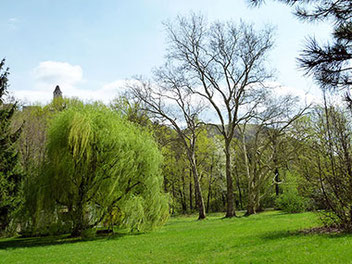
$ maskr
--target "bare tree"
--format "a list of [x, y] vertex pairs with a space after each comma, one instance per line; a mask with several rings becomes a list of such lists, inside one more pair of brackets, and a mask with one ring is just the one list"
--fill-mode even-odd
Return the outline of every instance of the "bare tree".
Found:
[[247, 215], [255, 214], [260, 207], [260, 201], [268, 192], [267, 186], [271, 178], [277, 189], [280, 182], [279, 175], [279, 168], [293, 158], [296, 148], [289, 148], [289, 134], [287, 133], [293, 122], [299, 118], [305, 113], [309, 106], [298, 108], [296, 107], [298, 98], [290, 95], [279, 97], [274, 96], [272, 93], [268, 93], [264, 105], [261, 105], [260, 109], [251, 120], [251, 124], [244, 123], [239, 129], [241, 141], [241, 146], [248, 183], [247, 194], [248, 192]]
[[185, 89], [186, 85], [182, 76], [172, 74], [172, 70], [166, 65], [166, 66], [156, 71], [156, 75], [157, 85], [153, 85], [149, 82], [144, 81], [140, 79], [130, 85], [131, 91], [134, 97], [138, 99], [143, 107], [154, 117], [170, 125], [174, 128], [185, 148], [190, 165], [194, 181], [195, 192], [197, 196], [196, 199], [199, 215], [198, 219], [206, 219], [204, 201], [200, 184], [195, 153], [198, 133], [201, 123], [198, 117], [203, 109], [202, 103], [194, 101], [194, 95]]
[[230, 146], [234, 136], [235, 128], [243, 121], [251, 117], [253, 112], [261, 98], [261, 91], [264, 86], [264, 81], [271, 77], [271, 73], [266, 68], [266, 54], [273, 46], [272, 35], [272, 29], [268, 27], [261, 31], [256, 32], [252, 26], [241, 23], [237, 27], [233, 22], [223, 23], [218, 22], [208, 25], [201, 15], [190, 14], [190, 17], [177, 17], [176, 21], [165, 24], [168, 34], [169, 45], [167, 54], [168, 64], [175, 65], [174, 69], [181, 73], [187, 81], [186, 88], [192, 93], [204, 98], [209, 104], [209, 109], [213, 109], [213, 116], [218, 118], [218, 124], [213, 124], [220, 132], [224, 141], [223, 149], [226, 157], [227, 208], [226, 217], [235, 217], [232, 171], [231, 164], [231, 151]]

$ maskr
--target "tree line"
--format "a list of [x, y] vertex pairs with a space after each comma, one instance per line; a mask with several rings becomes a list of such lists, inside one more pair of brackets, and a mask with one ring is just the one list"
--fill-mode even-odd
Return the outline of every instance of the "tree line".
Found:
[[[98, 103], [86, 104], [74, 99], [59, 98], [45, 106], [32, 106], [20, 109], [16, 102], [4, 101], [8, 86], [8, 70], [3, 59], [0, 65], [0, 113], [1, 117], [0, 160], [0, 215], [2, 232], [19, 232], [30, 235], [69, 232], [75, 236], [83, 234], [92, 228], [104, 226], [111, 230], [115, 225], [133, 230], [147, 230], [164, 223], [169, 214], [198, 212], [198, 219], [205, 219], [208, 213], [223, 211], [227, 218], [236, 216], [236, 210], [245, 210], [247, 216], [268, 208], [278, 208], [290, 212], [313, 210], [321, 212], [325, 225], [333, 225], [348, 230], [352, 230], [352, 206], [351, 131], [349, 110], [334, 103], [330, 96], [334, 91], [348, 87], [350, 80], [350, 70], [351, 12], [346, 1], [316, 1], [319, 5], [308, 11], [299, 5], [295, 13], [301, 18], [308, 19], [334, 18], [336, 22], [333, 45], [321, 47], [312, 38], [299, 60], [302, 66], [322, 87], [323, 105], [303, 105], [292, 95], [278, 96], [270, 85], [273, 76], [268, 55], [273, 46], [273, 31], [269, 26], [258, 31], [250, 24], [227, 22], [208, 22], [202, 15], [190, 14], [165, 23], [168, 45], [165, 64], [155, 70], [151, 79], [139, 77], [127, 83], [127, 94], [118, 97], [108, 106]], [[295, 5], [311, 3], [303, 1], [281, 1]], [[350, 102], [348, 90], [345, 97]], [[261, 1], [249, 1], [257, 5]]]

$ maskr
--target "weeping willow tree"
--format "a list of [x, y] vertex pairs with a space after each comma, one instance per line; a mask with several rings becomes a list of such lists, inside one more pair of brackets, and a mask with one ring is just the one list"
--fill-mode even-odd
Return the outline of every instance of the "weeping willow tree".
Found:
[[93, 104], [95, 105], [83, 105], [70, 108], [57, 115], [53, 120], [48, 132], [47, 159], [39, 185], [37, 210], [38, 214], [37, 227], [41, 228], [44, 222], [54, 222], [68, 226], [73, 236], [81, 235], [83, 231], [96, 226], [100, 223], [115, 224], [132, 229], [143, 230], [150, 229], [161, 224], [168, 218], [168, 202], [167, 197], [162, 191], [162, 178], [160, 172], [161, 156], [155, 143], [149, 135], [123, 119], [103, 105]]

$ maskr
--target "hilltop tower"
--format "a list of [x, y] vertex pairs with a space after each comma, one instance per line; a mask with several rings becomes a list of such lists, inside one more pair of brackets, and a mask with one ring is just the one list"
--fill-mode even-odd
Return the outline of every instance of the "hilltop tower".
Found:
[[61, 97], [62, 99], [62, 93], [60, 89], [59, 85], [57, 85], [53, 93], [53, 97], [54, 99], [57, 98]]

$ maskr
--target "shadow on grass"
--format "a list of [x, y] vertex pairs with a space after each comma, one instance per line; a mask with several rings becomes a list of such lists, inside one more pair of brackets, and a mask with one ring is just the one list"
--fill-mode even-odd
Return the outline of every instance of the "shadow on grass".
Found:
[[53, 236], [41, 237], [32, 237], [20, 238], [22, 237], [4, 239], [0, 240], [0, 250], [5, 250], [21, 248], [41, 247], [66, 244], [82, 243], [90, 241], [100, 241], [113, 240], [118, 239], [125, 236], [132, 236], [144, 234], [141, 232], [139, 233], [116, 233], [108, 235], [98, 235], [93, 237], [87, 238], [80, 238], [82, 237], [73, 238], [68, 235]]
[[313, 236], [317, 235], [330, 239], [335, 239], [348, 237], [352, 237], [352, 233], [333, 233], [335, 232], [327, 233], [321, 233], [313, 232], [307, 233], [302, 230], [297, 230], [295, 231], [279, 231], [269, 232], [262, 235], [261, 238], [265, 240], [277, 240], [285, 238], [296, 238]]

